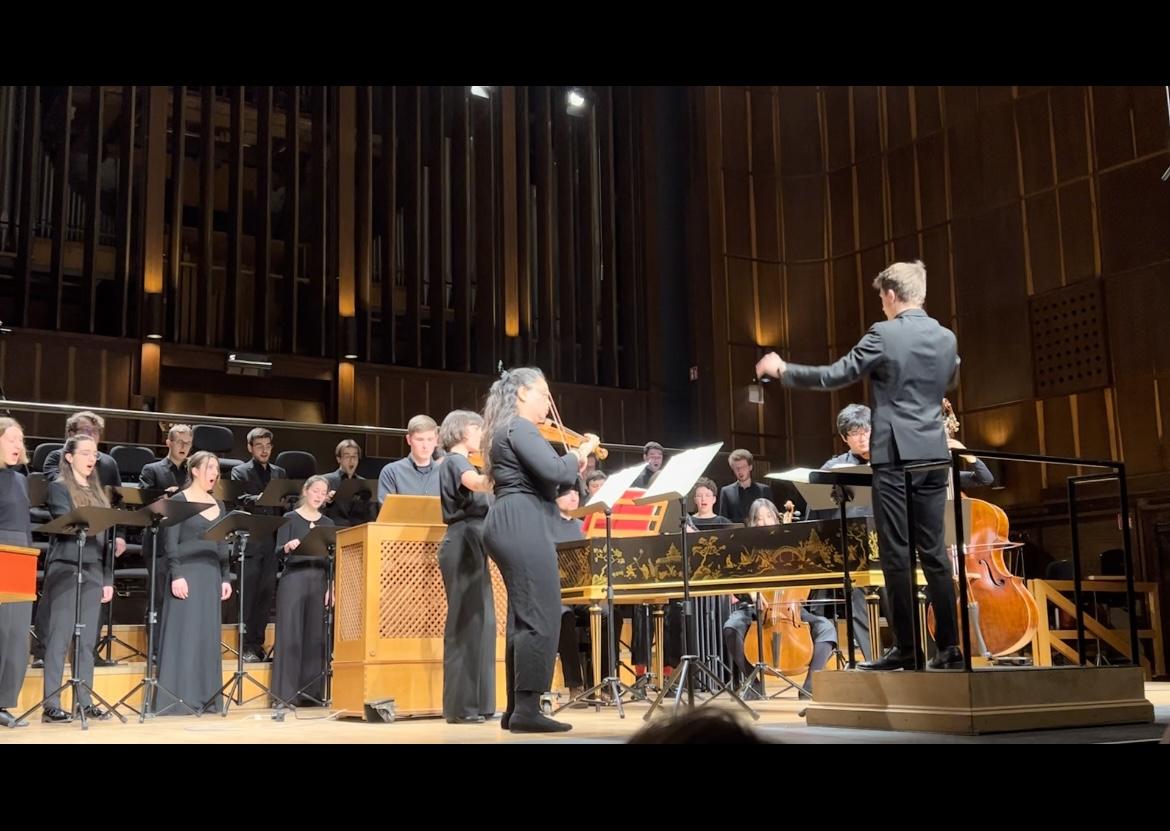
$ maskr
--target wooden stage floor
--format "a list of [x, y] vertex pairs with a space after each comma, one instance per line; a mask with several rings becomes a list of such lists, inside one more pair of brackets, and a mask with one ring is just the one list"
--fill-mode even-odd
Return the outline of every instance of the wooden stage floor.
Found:
[[[272, 720], [270, 710], [232, 709], [225, 718], [217, 715], [159, 717], [141, 724], [128, 712], [129, 723], [124, 725], [115, 720], [92, 723], [87, 732], [79, 724], [49, 725], [40, 723], [38, 713], [31, 717], [29, 728], [0, 729], [0, 745], [99, 743], [134, 744], [176, 743], [181, 744], [497, 744], [528, 743], [576, 744], [588, 743], [621, 744], [645, 724], [642, 718], [650, 705], [635, 703], [626, 706], [626, 718], [621, 720], [614, 708], [563, 711], [557, 717], [574, 725], [572, 732], [552, 735], [513, 734], [500, 728], [498, 719], [481, 725], [449, 725], [440, 719], [401, 719], [389, 724], [333, 719], [324, 708], [305, 708], [279, 722]], [[774, 701], [751, 703], [761, 716], [755, 726], [768, 741], [803, 744], [870, 743], [1059, 743], [1146, 742], [1160, 738], [1170, 721], [1170, 682], [1155, 682], [1146, 684], [1146, 696], [1155, 706], [1156, 724], [1046, 731], [973, 737], [808, 727], [797, 713], [806, 705], [788, 694]], [[721, 698], [720, 708], [728, 708]]]

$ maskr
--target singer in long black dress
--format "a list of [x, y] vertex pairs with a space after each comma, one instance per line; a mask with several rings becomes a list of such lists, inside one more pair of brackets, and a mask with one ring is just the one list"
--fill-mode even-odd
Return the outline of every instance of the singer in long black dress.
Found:
[[538, 369], [520, 368], [505, 373], [493, 385], [485, 409], [485, 440], [488, 464], [496, 498], [485, 523], [485, 542], [503, 577], [508, 594], [509, 621], [506, 654], [508, 706], [501, 726], [516, 732], [560, 732], [572, 727], [539, 714], [539, 696], [550, 688], [554, 668], [561, 607], [557, 558], [550, 527], [556, 516], [555, 496], [558, 486], [574, 484], [588, 454], [597, 446], [596, 436], [587, 437], [587, 441], [561, 457], [535, 427], [546, 418], [551, 404], [547, 383]]
[[[27, 479], [15, 468], [28, 462], [22, 429], [16, 421], [7, 417], [0, 417], [0, 542], [27, 548], [32, 547], [31, 538]], [[17, 721], [17, 716], [7, 710], [17, 706], [28, 664], [29, 627], [31, 619], [32, 601], [0, 602], [0, 727], [27, 726], [27, 721]]]
[[284, 569], [277, 582], [276, 609], [276, 638], [272, 674], [272, 692], [277, 698], [294, 705], [324, 705], [324, 684], [326, 627], [324, 618], [327, 589], [326, 561], [322, 557], [298, 555], [294, 552], [316, 526], [334, 526], [333, 520], [320, 513], [330, 489], [326, 476], [314, 475], [304, 482], [299, 507], [283, 515], [289, 521], [278, 530], [276, 538], [277, 556], [283, 561]]
[[220, 471], [218, 459], [210, 452], [200, 451], [193, 455], [188, 464], [190, 479], [188, 487], [171, 498], [176, 501], [206, 503], [206, 510], [179, 523], [166, 526], [161, 531], [162, 546], [167, 560], [167, 572], [171, 581], [161, 616], [158, 682], [155, 710], [159, 715], [186, 715], [188, 710], [175, 704], [170, 692], [197, 710], [205, 704], [208, 711], [218, 711], [222, 706], [223, 667], [221, 653], [221, 602], [232, 594], [229, 579], [229, 544], [201, 539], [208, 529], [225, 515], [224, 504], [210, 495]]
[[496, 622], [490, 572], [483, 537], [484, 519], [489, 513], [486, 493], [471, 489], [468, 485], [488, 487], [486, 480], [469, 461], [467, 452], [478, 449], [483, 422], [478, 413], [456, 410], [447, 415], [440, 428], [440, 437], [447, 455], [440, 469], [440, 496], [443, 518], [447, 528], [438, 556], [447, 602], [447, 614], [444, 637], [443, 714], [448, 723], [480, 723], [495, 713], [495, 658]]

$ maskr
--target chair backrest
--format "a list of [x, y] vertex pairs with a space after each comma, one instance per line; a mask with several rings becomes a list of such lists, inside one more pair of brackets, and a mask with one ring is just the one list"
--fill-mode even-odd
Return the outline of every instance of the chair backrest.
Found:
[[1102, 575], [1111, 576], [1124, 576], [1125, 572], [1124, 549], [1110, 549], [1100, 553], [1100, 566]]
[[1069, 580], [1073, 580], [1073, 566], [1072, 561], [1067, 559], [1049, 562], [1046, 566], [1044, 575], [1044, 579], [1062, 581]]
[[226, 453], [230, 453], [234, 445], [234, 434], [229, 428], [221, 425], [212, 425], [198, 424], [193, 426], [192, 453], [202, 450], [213, 452], [218, 456]]
[[377, 480], [385, 465], [395, 460], [390, 458], [373, 456], [363, 456], [360, 460], [356, 471], [357, 475], [362, 478]]
[[44, 463], [50, 453], [63, 448], [63, 443], [41, 443], [35, 447], [29, 467], [32, 472], [42, 472]]
[[151, 449], [139, 446], [128, 446], [118, 445], [111, 449], [110, 454], [117, 462], [120, 473], [124, 479], [128, 479], [132, 481], [137, 481], [144, 466], [156, 461], [156, 455]]
[[230, 480], [231, 476], [231, 472], [233, 468], [243, 463], [243, 460], [219, 457], [220, 471], [221, 479]]
[[276, 465], [285, 469], [289, 479], [306, 479], [316, 474], [317, 470], [316, 458], [308, 452], [296, 450], [290, 450], [279, 453], [274, 461]]

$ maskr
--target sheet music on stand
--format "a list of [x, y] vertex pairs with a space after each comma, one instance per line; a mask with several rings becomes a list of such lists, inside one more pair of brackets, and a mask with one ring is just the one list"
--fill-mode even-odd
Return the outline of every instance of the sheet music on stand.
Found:
[[[585, 505], [569, 513], [574, 517], [586, 517], [604, 512], [606, 565], [606, 611], [605, 635], [608, 652], [608, 664], [604, 669], [604, 677], [554, 712], [558, 712], [566, 707], [582, 702], [594, 705], [599, 710], [601, 706], [615, 706], [622, 718], [626, 717], [621, 700], [626, 693], [633, 693], [634, 689], [621, 682], [617, 668], [617, 640], [615, 632], [614, 611], [612, 543], [612, 510], [624, 496], [644, 466], [639, 464], [611, 474], [602, 486]], [[592, 645], [594, 667], [599, 667], [602, 653], [595, 639]], [[603, 696], [602, 692], [609, 693], [608, 698]]]
[[[736, 691], [700, 660], [693, 603], [690, 587], [690, 561], [688, 535], [680, 527], [680, 544], [682, 551], [683, 617], [683, 653], [681, 661], [669, 683], [665, 684], [643, 719], [649, 720], [667, 695], [675, 691], [675, 712], [679, 708], [685, 688], [688, 707], [695, 707], [695, 678], [697, 674], [709, 680], [708, 690], [713, 691], [712, 700], [724, 692], [756, 720], [760, 715], [744, 702]], [[674, 456], [665, 464], [643, 496], [633, 500], [637, 506], [672, 499], [683, 503], [712, 462], [724, 443], [720, 442], [684, 451]]]
[[698, 479], [702, 477], [724, 443], [720, 442], [684, 451], [672, 457], [659, 472], [643, 496], [634, 501], [639, 505], [667, 500], [688, 498]]
[[612, 509], [630, 488], [645, 466], [642, 462], [631, 467], [621, 470], [609, 475], [600, 489], [583, 505], [571, 512], [572, 517], [583, 517], [608, 509]]
[[[853, 474], [871, 480], [872, 470], [867, 464], [856, 466], [841, 466], [833, 468], [829, 471], [819, 469], [797, 468], [767, 474], [765, 478], [789, 482], [793, 484], [807, 504], [807, 511], [820, 510], [837, 510], [837, 502], [832, 495], [837, 485], [817, 482], [821, 475], [828, 473], [839, 474]], [[854, 508], [862, 508], [873, 507], [872, 489], [869, 484], [849, 484], [848, 488], [851, 494], [850, 503]]]

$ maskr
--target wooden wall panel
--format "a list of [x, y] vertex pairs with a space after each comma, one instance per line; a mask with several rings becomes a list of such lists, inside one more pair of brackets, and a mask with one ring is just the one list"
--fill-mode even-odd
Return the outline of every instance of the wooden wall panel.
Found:
[[780, 123], [780, 171], [783, 176], [798, 176], [821, 173], [823, 166], [820, 119], [819, 120], [817, 94], [812, 87], [782, 87], [779, 92], [778, 111]]
[[920, 86], [913, 88], [917, 133], [919, 140], [942, 129], [942, 122], [940, 105], [939, 88], [934, 86]]
[[1052, 186], [1053, 182], [1053, 163], [1049, 101], [1047, 92], [1019, 99], [1016, 105], [1016, 121], [1018, 133], [1024, 191], [1029, 194]]
[[831, 255], [836, 256], [853, 253], [857, 246], [854, 217], [853, 172], [852, 168], [846, 167], [828, 174], [828, 186], [830, 206], [830, 219]]
[[940, 131], [922, 139], [916, 144], [919, 178], [919, 194], [921, 202], [921, 220], [923, 228], [930, 228], [946, 222], [949, 217], [947, 194], [947, 172], [945, 134]]
[[797, 176], [782, 179], [782, 208], [784, 219], [784, 247], [786, 259], [790, 261], [822, 259], [826, 256], [825, 233], [825, 178], [821, 176]]
[[[838, 358], [881, 313], [870, 284], [875, 274], [895, 259], [921, 257], [929, 270], [928, 312], [956, 330], [964, 363], [961, 389], [952, 396], [980, 442], [1027, 452], [1114, 456], [1147, 448], [1140, 475], [1170, 474], [1163, 462], [1164, 400], [1170, 393], [1170, 328], [1162, 323], [1170, 313], [1170, 236], [1164, 232], [1170, 193], [1159, 179], [1170, 158], [1161, 87], [1075, 87], [849, 87], [753, 89], [746, 117], [738, 91], [723, 90], [716, 100], [722, 142], [767, 155], [768, 126], [760, 114], [773, 107], [780, 177], [756, 172], [750, 179], [757, 242], [745, 257], [723, 258], [723, 302], [712, 306], [713, 332], [727, 331], [729, 342], [712, 346], [741, 353], [753, 327], [767, 344], [778, 331], [784, 356], [802, 362], [822, 363]], [[1028, 298], [1072, 283], [1104, 278], [1115, 387], [1039, 402], [1033, 397]], [[830, 410], [867, 395], [861, 386], [828, 396], [770, 392], [759, 421], [759, 445], [777, 464], [814, 457], [803, 444], [831, 434]], [[728, 164], [743, 164], [745, 149], [706, 159], [719, 169], [711, 216], [743, 216], [744, 181]], [[1038, 467], [1014, 476], [999, 497], [1011, 505], [1041, 498], [1043, 486], [1059, 496], [1066, 470], [1042, 477]], [[742, 408], [742, 381], [731, 377], [748, 356], [733, 358], [727, 387], [709, 406], [731, 406], [735, 440], [745, 442], [753, 415]], [[744, 250], [743, 230], [726, 221], [712, 237], [730, 250]], [[782, 242], [775, 252], [769, 232], [775, 220]], [[772, 216], [771, 190], [778, 194], [779, 212]], [[750, 286], [756, 291], [754, 308], [747, 309]], [[764, 289], [780, 280], [776, 294]]]
[[1053, 87], [1050, 96], [1053, 138], [1055, 143], [1057, 182], [1063, 182], [1088, 174], [1088, 146], [1086, 134], [1086, 91], [1084, 87], [1072, 86]]
[[1030, 273], [1034, 293], [1043, 293], [1064, 285], [1062, 261], [1062, 246], [1056, 194], [1050, 190], [1025, 199], [1025, 208], [1027, 219], [1029, 248], [1028, 252]]
[[749, 177], [746, 172], [726, 171], [724, 175], [724, 189], [725, 199], [724, 203], [725, 247], [726, 254], [733, 257], [752, 257], [751, 236], [751, 198]]
[[1100, 174], [1097, 209], [1101, 230], [1101, 267], [1104, 274], [1123, 271], [1147, 264], [1170, 259], [1170, 235], [1166, 218], [1170, 216], [1170, 185], [1160, 179], [1170, 161], [1170, 155], [1163, 154]]
[[912, 116], [910, 107], [911, 91], [909, 87], [892, 86], [883, 88], [885, 95], [886, 133], [886, 146], [892, 150], [908, 145], [911, 141], [913, 136]]
[[891, 229], [894, 236], [903, 236], [914, 233], [917, 229], [916, 187], [915, 166], [913, 147], [903, 146], [890, 152], [887, 157], [889, 186], [891, 209], [890, 215]]
[[746, 91], [740, 87], [726, 87], [721, 90], [720, 96], [722, 123], [722, 136], [723, 166], [726, 170], [744, 172], [749, 170], [748, 156], [747, 105]]
[[825, 132], [828, 150], [827, 167], [830, 171], [847, 170], [853, 159], [850, 120], [850, 88], [843, 86], [830, 86], [825, 89], [823, 95], [825, 114]]
[[854, 151], [854, 162], [860, 162], [879, 155], [882, 150], [879, 91], [877, 87], [865, 87], [852, 88]]

